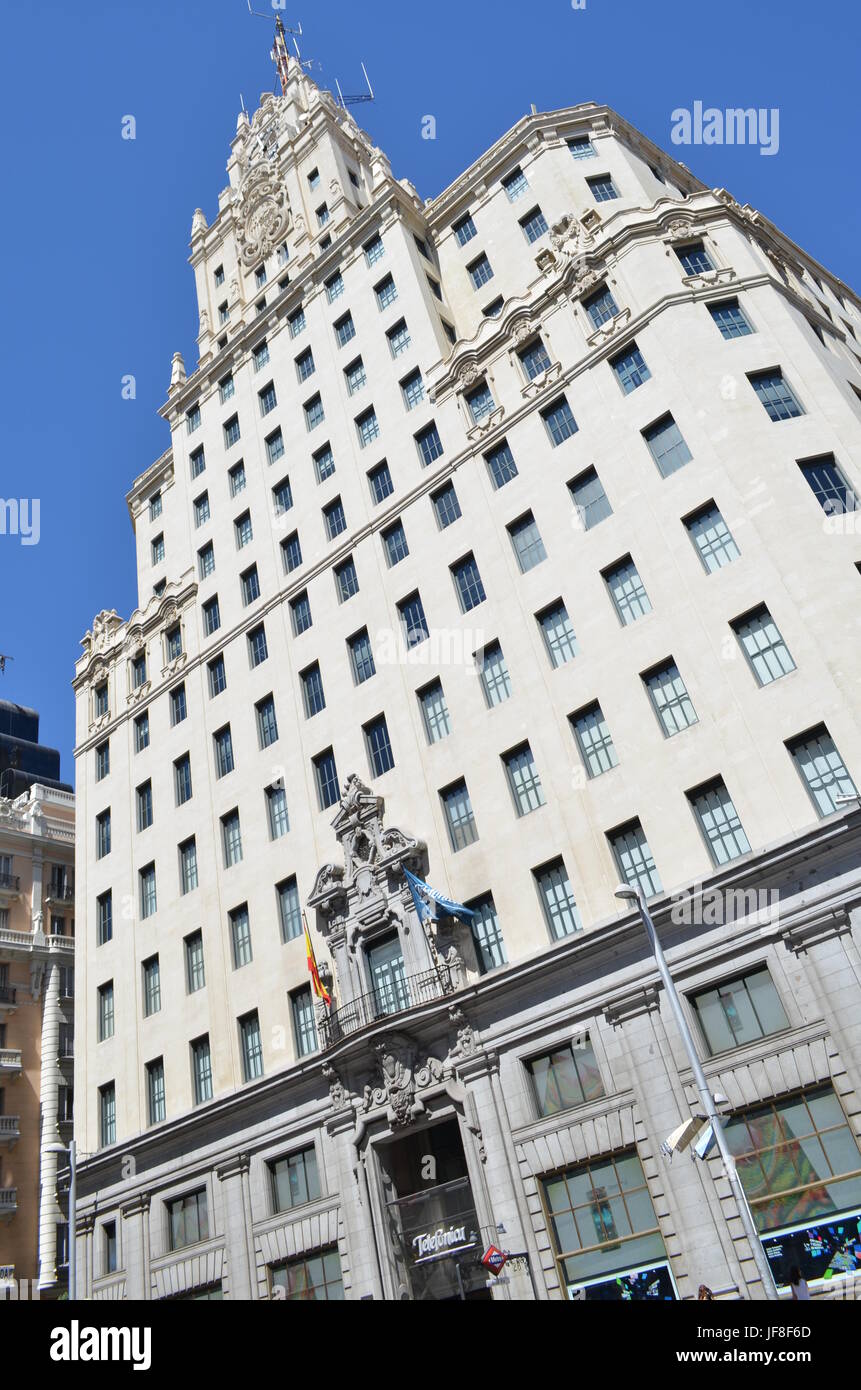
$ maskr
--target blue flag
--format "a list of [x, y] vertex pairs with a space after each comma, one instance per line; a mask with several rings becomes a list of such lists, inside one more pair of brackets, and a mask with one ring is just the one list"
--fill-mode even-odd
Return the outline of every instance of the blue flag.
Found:
[[437, 922], [439, 911], [456, 916], [473, 917], [475, 912], [461, 904], [452, 901], [413, 874], [404, 867], [404, 871], [420, 922], [430, 921]]

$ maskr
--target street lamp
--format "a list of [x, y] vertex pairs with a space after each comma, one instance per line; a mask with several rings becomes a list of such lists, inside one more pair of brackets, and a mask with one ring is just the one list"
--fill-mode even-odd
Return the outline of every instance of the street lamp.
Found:
[[639, 887], [620, 884], [613, 893], [617, 898], [636, 903], [672, 1010], [690, 1063], [706, 1117], [711, 1125], [730, 1185], [737, 1202], [739, 1213], [759, 1272], [766, 1298], [773, 1301], [779, 1298], [771, 1270], [755, 1225], [743, 1186], [737, 1172], [735, 1160], [728, 1146], [721, 1118], [717, 1111], [714, 1098], [703, 1071], [693, 1039], [652, 919]]
[[45, 1145], [43, 1152], [50, 1153], [69, 1154], [70, 1178], [68, 1207], [69, 1217], [69, 1285], [68, 1296], [70, 1300], [75, 1300], [76, 1258], [76, 1239], [75, 1234], [76, 1212], [76, 1151], [74, 1138], [67, 1147], [60, 1142], [56, 1142]]

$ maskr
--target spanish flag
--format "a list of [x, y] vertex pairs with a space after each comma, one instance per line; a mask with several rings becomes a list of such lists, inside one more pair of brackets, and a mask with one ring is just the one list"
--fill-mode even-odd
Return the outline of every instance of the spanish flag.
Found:
[[302, 916], [305, 938], [307, 962], [309, 971], [311, 976], [313, 992], [317, 998], [324, 1000], [327, 1006], [331, 1006], [331, 998], [321, 981], [315, 957], [307, 922], [303, 912]]

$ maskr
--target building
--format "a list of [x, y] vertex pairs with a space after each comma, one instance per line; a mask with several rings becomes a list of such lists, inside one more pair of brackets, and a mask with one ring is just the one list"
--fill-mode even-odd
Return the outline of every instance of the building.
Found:
[[[172, 442], [128, 495], [137, 548], [139, 608], [127, 619], [102, 611], [77, 663], [77, 873], [87, 928], [78, 938], [77, 1094], [79, 1295], [96, 1298], [687, 1298], [704, 1282], [732, 1297], [764, 1294], [717, 1159], [666, 1161], [660, 1144], [697, 1107], [691, 1076], [637, 917], [613, 896], [620, 877], [646, 892], [716, 1089], [726, 1095], [732, 1140], [781, 1284], [804, 1238], [773, 1233], [817, 1225], [827, 1251], [861, 1212], [861, 1081], [858, 646], [860, 539], [853, 524], [861, 471], [861, 302], [754, 209], [702, 184], [609, 108], [591, 103], [524, 117], [438, 197], [424, 203], [341, 107], [290, 61], [282, 88], [239, 121], [215, 220], [195, 211], [190, 249], [200, 311], [199, 361], [190, 376], [177, 354], [165, 407]], [[404, 867], [471, 912], [420, 925]], [[311, 994], [301, 922], [304, 907], [332, 1010]], [[476, 1259], [492, 1243], [515, 1255], [497, 1281]]]
[[47, 1146], [68, 1144], [72, 1137], [73, 1097], [74, 892], [74, 797], [70, 787], [60, 781], [60, 753], [39, 743], [38, 713], [0, 700], [0, 1297], [57, 1296], [68, 1284], [68, 1222], [65, 1193], [57, 1184], [63, 1156]]

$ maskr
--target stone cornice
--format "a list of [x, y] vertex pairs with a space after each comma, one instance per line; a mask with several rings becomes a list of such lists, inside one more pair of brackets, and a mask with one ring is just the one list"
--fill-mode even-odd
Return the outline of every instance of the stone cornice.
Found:
[[[102, 641], [97, 642], [89, 632], [82, 641], [85, 653], [78, 661], [72, 685], [76, 692], [93, 680], [96, 674], [100, 676], [109, 672], [115, 664], [126, 656], [129, 648], [138, 646], [182, 615], [195, 601], [199, 587], [191, 568], [178, 579], [168, 583], [161, 595], [153, 595], [144, 609], [136, 609], [125, 623], [119, 619]], [[102, 736], [105, 730], [112, 728], [123, 717], [119, 710], [114, 716], [91, 726], [90, 733]]]

